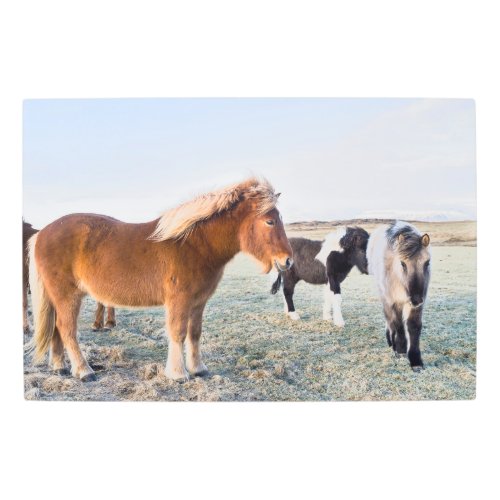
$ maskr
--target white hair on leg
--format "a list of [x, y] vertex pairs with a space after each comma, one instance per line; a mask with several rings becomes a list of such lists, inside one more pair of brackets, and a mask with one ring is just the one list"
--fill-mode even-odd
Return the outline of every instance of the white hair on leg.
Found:
[[333, 308], [333, 321], [335, 325], [336, 326], [341, 328], [345, 326], [345, 322], [343, 318], [341, 308], [342, 298], [341, 294], [333, 294], [332, 300]]
[[404, 327], [405, 335], [407, 343], [407, 353], [409, 352], [410, 348], [410, 337], [408, 328], [407, 321], [411, 312], [411, 308], [410, 304], [405, 304], [403, 307], [402, 316]]
[[165, 374], [167, 378], [174, 380], [182, 380], [184, 381], [189, 380], [189, 375], [186, 369], [184, 359], [183, 346], [181, 342], [172, 341], [172, 339], [169, 339], [169, 345], [167, 361], [165, 370]]
[[323, 292], [324, 297], [323, 306], [323, 319], [328, 321], [332, 320], [332, 293], [330, 289], [330, 285], [327, 283], [324, 288], [324, 294]]
[[297, 311], [291, 311], [293, 312], [289, 312], [288, 315], [292, 320], [299, 320], [301, 319], [300, 316]]
[[326, 266], [326, 262], [329, 255], [332, 251], [343, 252], [343, 249], [340, 245], [340, 240], [346, 235], [347, 228], [344, 226], [326, 235], [320, 251], [315, 258], [321, 262]]

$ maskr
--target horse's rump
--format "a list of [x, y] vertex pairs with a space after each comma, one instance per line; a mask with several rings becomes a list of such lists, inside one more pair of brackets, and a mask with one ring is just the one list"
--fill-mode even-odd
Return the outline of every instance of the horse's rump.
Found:
[[55, 289], [76, 289], [89, 294], [105, 305], [132, 306], [147, 306], [162, 305], [164, 301], [162, 277], [166, 263], [158, 255], [158, 247], [147, 239], [154, 229], [154, 222], [143, 224], [128, 224], [106, 216], [91, 214], [73, 214], [61, 218], [45, 227], [39, 234], [35, 255], [40, 268], [40, 272], [50, 294], [56, 293]]

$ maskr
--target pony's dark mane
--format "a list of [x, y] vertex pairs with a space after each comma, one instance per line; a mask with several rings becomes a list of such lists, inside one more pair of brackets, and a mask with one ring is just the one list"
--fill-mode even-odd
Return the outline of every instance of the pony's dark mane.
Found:
[[389, 227], [386, 232], [387, 238], [391, 246], [404, 258], [411, 258], [419, 252], [423, 247], [422, 240], [422, 236], [416, 228], [407, 223], [399, 221], [394, 221]]

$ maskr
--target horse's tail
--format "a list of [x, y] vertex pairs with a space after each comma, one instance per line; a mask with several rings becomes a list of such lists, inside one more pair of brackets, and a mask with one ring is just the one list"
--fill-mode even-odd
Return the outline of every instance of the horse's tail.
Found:
[[279, 291], [281, 284], [282, 279], [281, 274], [282, 273], [278, 272], [278, 276], [276, 280], [272, 285], [270, 293], [272, 294], [276, 294]]
[[33, 356], [33, 360], [35, 364], [41, 363], [50, 346], [50, 343], [54, 333], [56, 322], [55, 308], [50, 301], [36, 264], [34, 253], [38, 234], [36, 234], [30, 238], [28, 243], [29, 249], [29, 277], [33, 311], [34, 335], [28, 346], [30, 351], [34, 351]]

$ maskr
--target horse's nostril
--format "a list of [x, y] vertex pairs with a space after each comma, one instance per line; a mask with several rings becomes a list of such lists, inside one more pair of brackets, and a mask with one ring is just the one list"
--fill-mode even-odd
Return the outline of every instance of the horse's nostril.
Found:
[[290, 269], [293, 264], [293, 259], [289, 258], [287, 258], [286, 261], [286, 268], [289, 269]]

